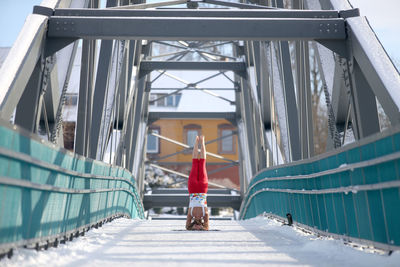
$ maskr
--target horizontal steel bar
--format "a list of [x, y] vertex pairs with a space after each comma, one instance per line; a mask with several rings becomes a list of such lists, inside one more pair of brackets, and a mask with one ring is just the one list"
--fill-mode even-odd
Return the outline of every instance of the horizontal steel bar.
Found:
[[23, 179], [19, 179], [4, 177], [0, 177], [0, 183], [9, 186], [13, 186], [27, 188], [35, 190], [56, 192], [58, 193], [79, 194], [83, 194], [98, 193], [118, 191], [124, 191], [133, 196], [137, 200], [135, 195], [130, 190], [123, 188], [114, 188], [92, 189], [84, 189], [64, 188], [46, 184], [42, 184], [34, 183], [28, 180], [28, 178]]
[[[149, 209], [155, 207], [187, 207], [189, 204], [189, 199], [188, 194], [163, 194], [149, 195], [145, 194], [143, 201], [144, 209]], [[207, 195], [207, 205], [210, 207], [231, 207], [235, 209], [235, 210], [239, 210], [241, 202], [241, 195], [219, 194], [213, 194], [211, 195]]]
[[140, 69], [144, 71], [163, 70], [218, 70], [225, 71], [223, 70], [230, 71], [246, 71], [246, 66], [244, 62], [207, 62], [185, 61], [150, 61], [142, 60], [140, 64]]
[[313, 190], [307, 190], [287, 189], [265, 188], [259, 190], [251, 194], [250, 197], [246, 198], [247, 200], [243, 210], [243, 214], [246, 214], [247, 209], [253, 197], [261, 193], [266, 192], [276, 192], [294, 194], [320, 195], [321, 194], [346, 193], [345, 194], [351, 193], [355, 194], [360, 191], [368, 191], [385, 189], [394, 188], [400, 188], [400, 180], [394, 180], [396, 181], [391, 181], [372, 184], [354, 185], [342, 187], [334, 188], [323, 189]]
[[49, 170], [72, 176], [79, 178], [92, 179], [116, 180], [125, 182], [136, 188], [136, 186], [128, 179], [122, 177], [104, 176], [97, 175], [85, 173], [80, 173], [76, 171], [66, 169], [61, 167], [57, 165], [42, 161], [25, 154], [14, 151], [12, 151], [0, 147], [0, 157], [6, 157], [31, 164], [40, 168]]
[[235, 90], [237, 89], [233, 87], [231, 88], [197, 88], [193, 87], [177, 88], [157, 88], [151, 87], [153, 88], [149, 88], [153, 91], [153, 90], [168, 91], [183, 90], [187, 91], [188, 90], [195, 90], [199, 91], [200, 90], [217, 91], [222, 91]]
[[248, 192], [258, 184], [263, 183], [261, 182], [276, 181], [289, 180], [310, 179], [317, 178], [322, 176], [335, 174], [343, 172], [379, 164], [394, 160], [400, 159], [400, 152], [396, 152], [391, 154], [372, 159], [354, 163], [344, 165], [340, 167], [327, 170], [315, 173], [303, 175], [288, 176], [280, 177], [270, 177], [262, 179], [253, 184], [249, 187]]
[[176, 119], [220, 119], [235, 120], [236, 118], [236, 113], [234, 112], [149, 112], [149, 121], [152, 121], [162, 119], [167, 119], [171, 118]]
[[339, 18], [339, 11], [323, 10], [237, 10], [229, 9], [223, 10], [219, 9], [209, 10], [185, 10], [179, 9], [157, 10], [131, 10], [99, 9], [55, 9], [54, 16], [71, 16], [94, 17], [207, 17], [230, 18], [308, 18], [312, 19], [317, 18]]
[[[159, 188], [155, 189], [152, 189], [151, 194], [188, 194], [188, 189], [186, 188]], [[207, 195], [215, 194], [230, 194], [232, 190], [230, 189], [208, 189]]]
[[48, 37], [61, 38], [106, 39], [116, 39], [175, 40], [293, 40], [344, 40], [346, 37], [344, 19], [339, 18], [333, 19], [290, 19], [260, 18], [211, 18], [175, 17], [167, 18], [161, 17], [157, 18], [139, 17], [80, 17], [52, 16], [49, 21]]

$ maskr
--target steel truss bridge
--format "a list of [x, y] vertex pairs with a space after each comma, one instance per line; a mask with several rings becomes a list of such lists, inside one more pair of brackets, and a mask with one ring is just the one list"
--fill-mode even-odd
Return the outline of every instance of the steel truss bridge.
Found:
[[[116, 217], [144, 218], [144, 209], [168, 205], [187, 206], [187, 195], [182, 190], [162, 189], [147, 196], [144, 191], [144, 180], [147, 130], [149, 124], [161, 118], [224, 118], [236, 126], [240, 153], [238, 162], [226, 162], [240, 167], [240, 192], [224, 188], [210, 190], [210, 206], [220, 207], [225, 206], [240, 210], [240, 219], [251, 218], [263, 213], [282, 219], [290, 212], [295, 224], [316, 232], [391, 250], [400, 248], [400, 164], [400, 76], [365, 18], [345, 0], [252, 0], [248, 2], [213, 0], [181, 0], [149, 3], [127, 0], [107, 0], [106, 7], [101, 9], [99, 0], [44, 0], [40, 6], [35, 6], [0, 70], [0, 253], [4, 254], [19, 246], [38, 247], [56, 245]], [[183, 90], [200, 90], [235, 105], [235, 112], [209, 113], [192, 112], [188, 113], [149, 112], [149, 95], [156, 80], [164, 74], [182, 83], [182, 88], [164, 88], [176, 94]], [[64, 149], [62, 119], [73, 62], [81, 46], [81, 61], [74, 151]], [[314, 155], [313, 119], [310, 73], [316, 69], [324, 94], [328, 124], [327, 153]], [[222, 76], [229, 80], [230, 86], [218, 89], [232, 91], [235, 99], [227, 99], [200, 84], [203, 80], [193, 83], [170, 73], [175, 70], [208, 71], [215, 73], [206, 79]], [[187, 150], [191, 147], [158, 135], [162, 141], [173, 142]], [[310, 52], [317, 62], [313, 68], [310, 63]], [[389, 126], [382, 130], [381, 115]], [[225, 160], [221, 155], [208, 154]], [[158, 168], [157, 162], [149, 162]]]

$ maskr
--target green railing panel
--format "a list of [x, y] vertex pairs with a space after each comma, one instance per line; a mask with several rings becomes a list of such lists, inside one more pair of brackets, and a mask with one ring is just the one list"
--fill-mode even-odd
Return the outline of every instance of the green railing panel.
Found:
[[400, 148], [400, 128], [394, 128], [387, 131], [331, 152], [309, 159], [266, 169], [255, 175], [251, 181], [241, 207], [241, 219], [251, 218], [263, 213], [268, 213], [285, 219], [287, 213], [291, 213], [295, 222], [315, 231], [375, 245], [382, 248], [400, 249]]
[[136, 182], [131, 173], [124, 169], [81, 157], [42, 141], [17, 128], [13, 129], [4, 122], [0, 122], [0, 254], [13, 247], [40, 242], [45, 240], [62, 236], [95, 224], [105, 219], [117, 216], [125, 216], [133, 218], [143, 218], [143, 207], [136, 188]]

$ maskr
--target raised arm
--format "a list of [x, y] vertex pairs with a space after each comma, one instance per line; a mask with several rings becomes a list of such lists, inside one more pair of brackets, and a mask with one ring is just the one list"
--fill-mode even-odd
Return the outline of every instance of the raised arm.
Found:
[[200, 139], [199, 141], [201, 145], [200, 154], [200, 158], [202, 159], [206, 159], [206, 152], [205, 143], [205, 139], [203, 135], [202, 136], [201, 134]]
[[192, 157], [193, 159], [197, 159], [198, 157], [198, 150], [199, 138], [197, 135], [196, 138], [195, 143], [193, 147]]

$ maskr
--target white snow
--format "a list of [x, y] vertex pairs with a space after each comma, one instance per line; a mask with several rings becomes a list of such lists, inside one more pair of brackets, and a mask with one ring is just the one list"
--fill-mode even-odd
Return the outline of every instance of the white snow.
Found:
[[183, 231], [185, 220], [163, 220], [152, 221], [121, 219], [105, 224], [102, 228], [91, 230], [86, 235], [64, 245], [44, 251], [38, 252], [34, 250], [18, 249], [13, 258], [0, 261], [0, 266], [42, 266], [50, 264], [52, 266], [178, 266], [198, 266], [203, 265], [212, 266], [216, 265], [221, 266], [281, 265], [322, 266], [399, 266], [400, 258], [400, 252], [396, 252], [389, 256], [376, 253], [367, 252], [345, 245], [342, 241], [329, 238], [320, 238], [303, 232], [293, 227], [283, 226], [280, 222], [262, 217], [242, 221], [211, 221], [211, 229], [220, 231], [199, 232], [191, 231]]

